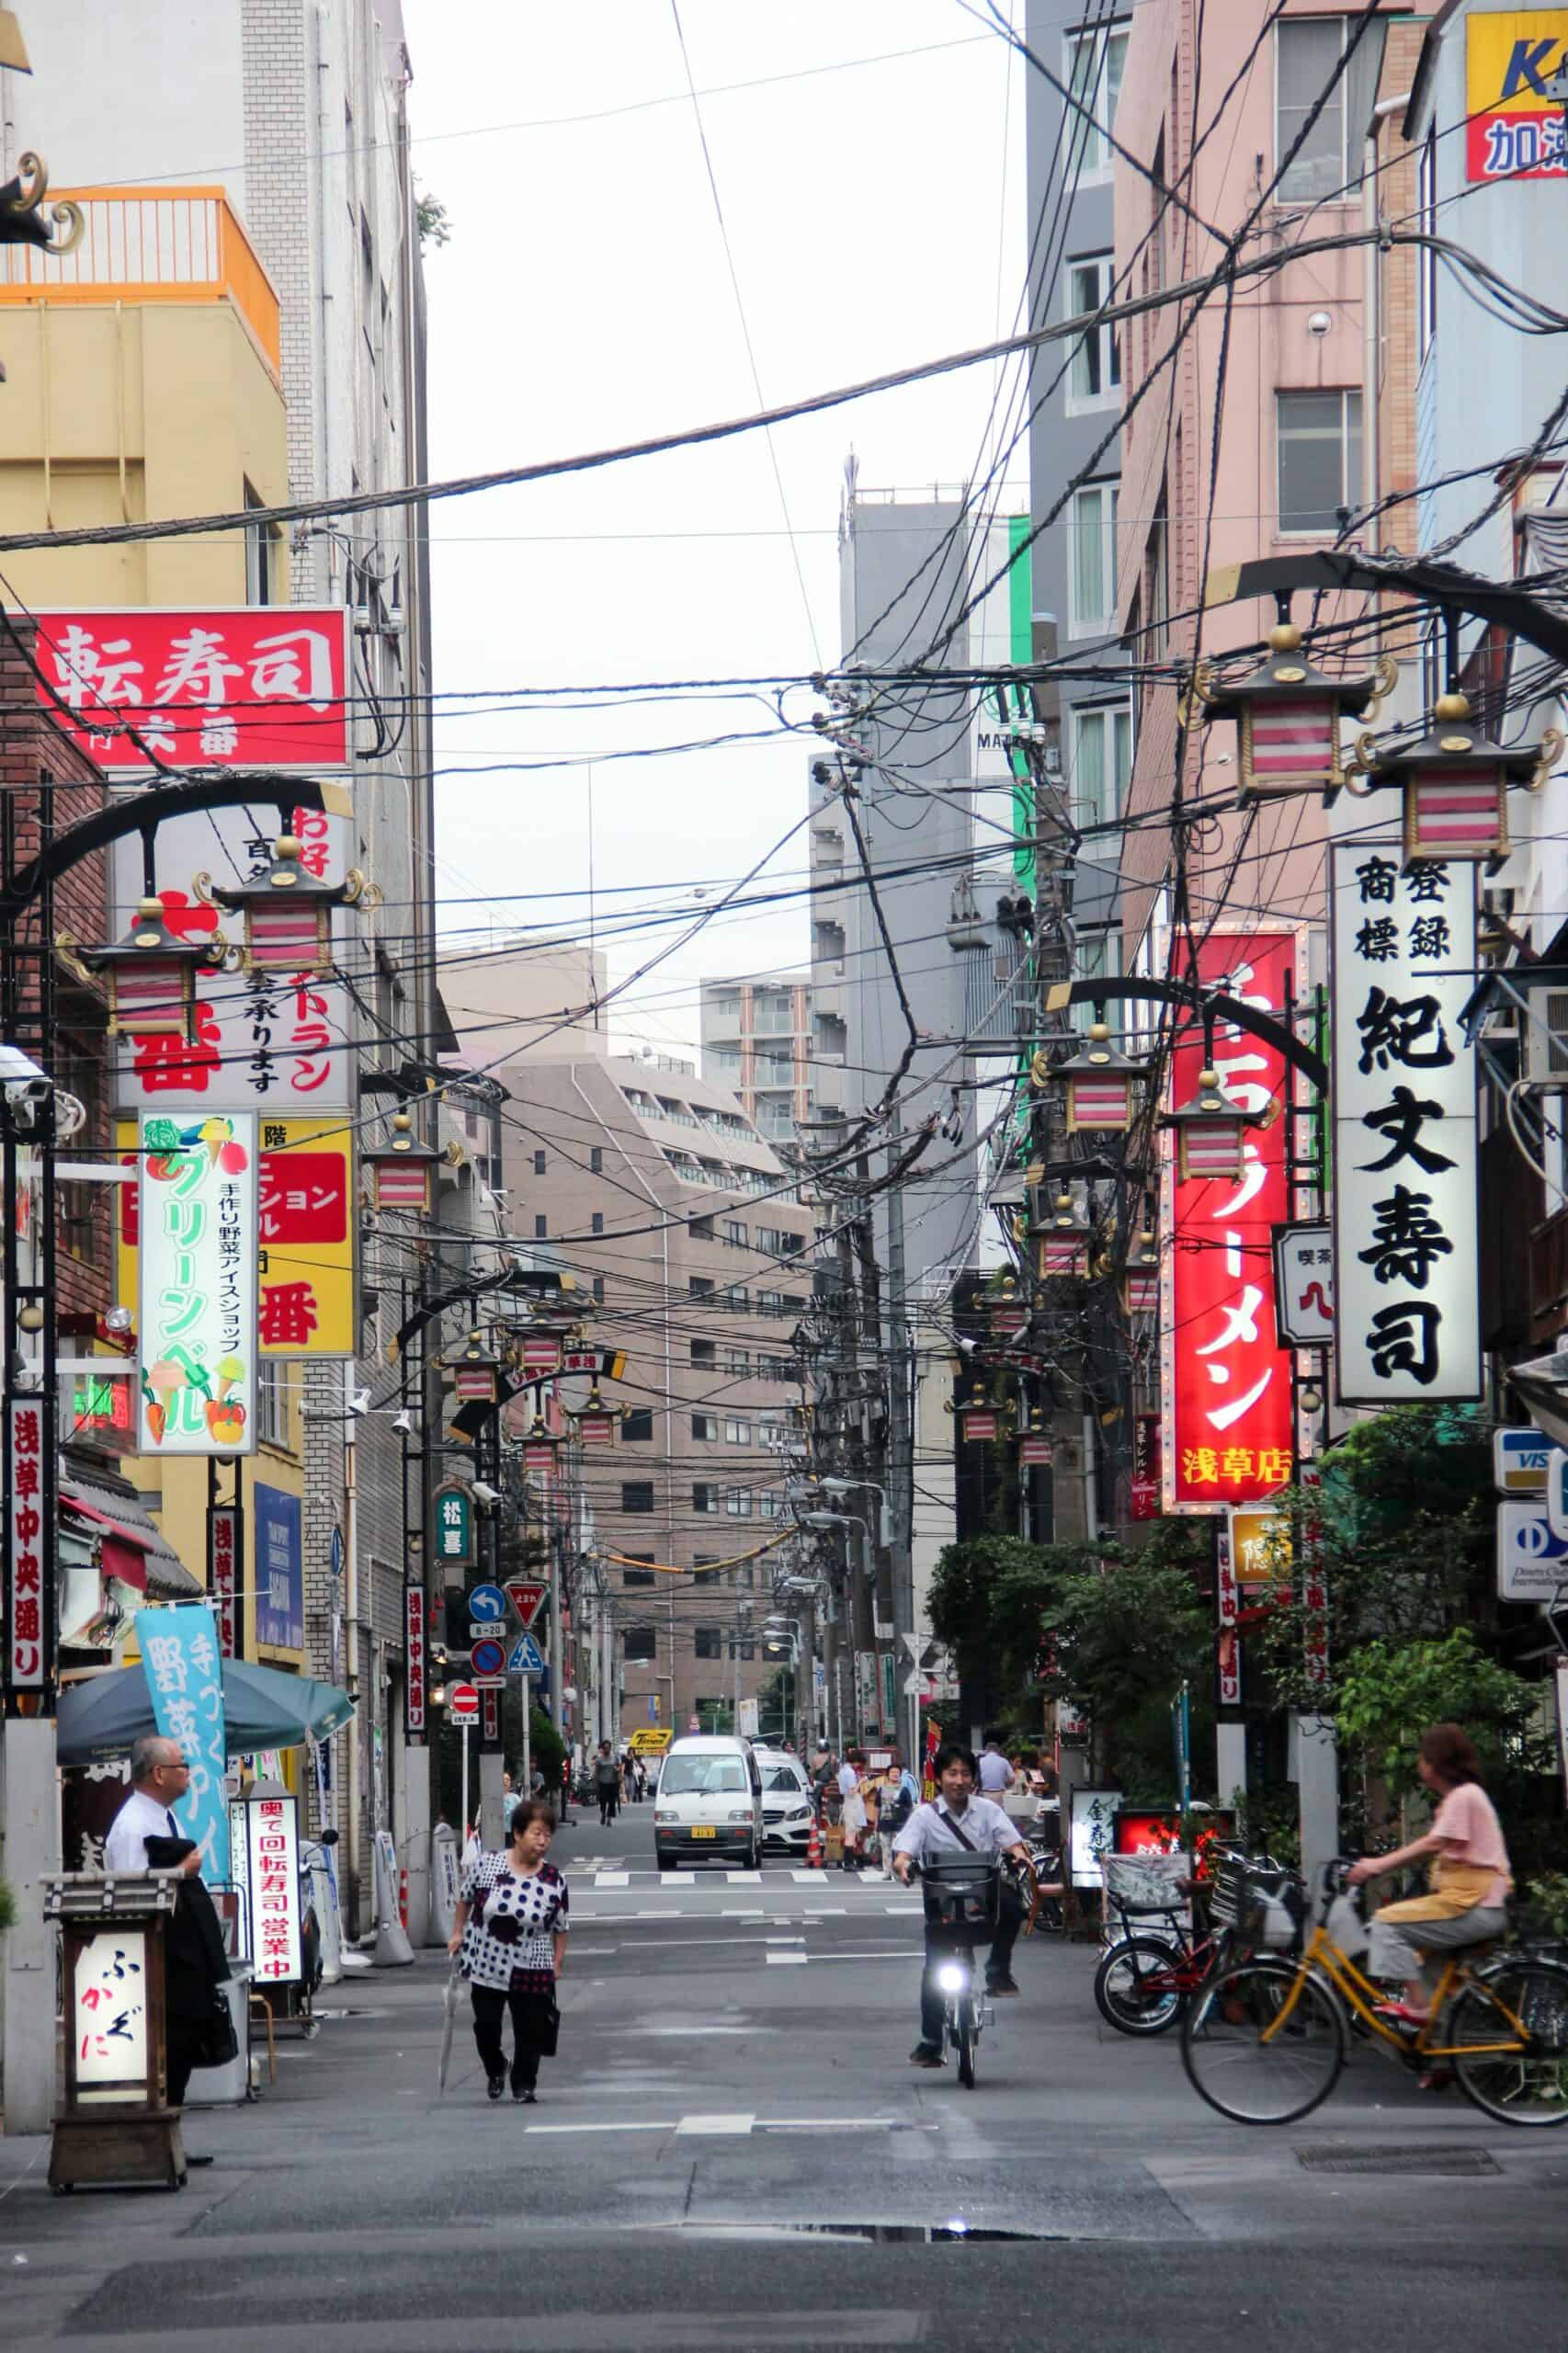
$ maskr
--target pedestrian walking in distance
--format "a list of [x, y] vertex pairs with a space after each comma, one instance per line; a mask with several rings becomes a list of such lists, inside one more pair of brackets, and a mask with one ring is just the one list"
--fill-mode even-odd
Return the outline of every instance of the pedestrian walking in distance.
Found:
[[500, 2100], [508, 2084], [501, 2026], [508, 2011], [514, 2033], [510, 2084], [514, 2101], [534, 2104], [540, 2056], [554, 2054], [558, 2028], [556, 1991], [564, 1959], [568, 1928], [568, 1891], [562, 1875], [547, 1859], [557, 1819], [548, 1802], [529, 1798], [518, 1802], [507, 1847], [481, 1857], [464, 1877], [448, 1951], [461, 1958], [462, 1972], [470, 1983], [475, 2040], [492, 2102]]
[[618, 1812], [620, 1790], [619, 1768], [608, 1741], [602, 1741], [594, 1762], [595, 1794], [599, 1806], [601, 1826], [608, 1826]]

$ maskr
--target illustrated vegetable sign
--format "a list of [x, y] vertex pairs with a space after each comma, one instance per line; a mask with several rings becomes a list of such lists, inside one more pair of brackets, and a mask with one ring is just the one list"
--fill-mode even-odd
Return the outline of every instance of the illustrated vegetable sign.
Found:
[[167, 1453], [242, 1453], [253, 1449], [256, 1347], [256, 1148], [255, 1114], [239, 1111], [187, 1122], [165, 1116], [143, 1116], [140, 1138], [141, 1408], [142, 1444]]

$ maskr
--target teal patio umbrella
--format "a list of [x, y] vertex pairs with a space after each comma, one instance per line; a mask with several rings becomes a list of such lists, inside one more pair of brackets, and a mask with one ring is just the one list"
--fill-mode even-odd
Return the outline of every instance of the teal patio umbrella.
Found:
[[[227, 1755], [231, 1757], [289, 1747], [326, 1737], [353, 1717], [355, 1704], [347, 1692], [329, 1684], [246, 1662], [222, 1661]], [[80, 1766], [125, 1756], [135, 1739], [157, 1732], [151, 1696], [141, 1662], [62, 1688], [58, 1711], [58, 1762], [62, 1766]]]

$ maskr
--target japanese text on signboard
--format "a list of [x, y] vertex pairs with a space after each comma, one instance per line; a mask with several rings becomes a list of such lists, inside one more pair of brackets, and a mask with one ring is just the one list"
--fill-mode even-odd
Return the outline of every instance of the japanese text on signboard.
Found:
[[37, 1689], [44, 1683], [47, 1638], [44, 1546], [45, 1418], [41, 1404], [22, 1398], [9, 1404], [6, 1436], [8, 1486], [8, 1591], [5, 1596], [6, 1682], [15, 1689]]
[[256, 1120], [253, 1115], [237, 1111], [192, 1123], [150, 1115], [142, 1120], [139, 1177], [140, 1284], [140, 1445], [149, 1452], [235, 1455], [254, 1450], [256, 1336]]
[[1331, 847], [1335, 1245], [1343, 1303], [1336, 1336], [1339, 1391], [1344, 1402], [1369, 1404], [1473, 1398], [1481, 1381], [1477, 1250], [1475, 1058], [1459, 1017], [1474, 984], [1475, 925], [1473, 871], [1468, 864], [1418, 861], [1403, 871], [1398, 844], [1346, 842]]
[[1467, 119], [1465, 123], [1467, 179], [1473, 182], [1562, 176], [1567, 167], [1562, 100], [1553, 97], [1549, 86], [1568, 56], [1568, 9], [1471, 10], [1466, 16]]
[[[1162, 1324], [1164, 1500], [1168, 1510], [1212, 1510], [1264, 1496], [1289, 1483], [1292, 1470], [1291, 1363], [1278, 1342], [1271, 1228], [1288, 1216], [1287, 1118], [1246, 1130], [1241, 1178], [1195, 1176], [1180, 1183], [1168, 1144], [1165, 1170], [1165, 1231], [1171, 1237]], [[1215, 929], [1199, 944], [1199, 977], [1206, 991], [1224, 993], [1278, 1020], [1284, 1014], [1295, 969], [1296, 937], [1285, 932], [1226, 934]], [[1255, 1120], [1283, 1101], [1287, 1074], [1281, 1052], [1232, 1023], [1219, 1023], [1213, 1036], [1213, 1063], [1223, 1091]], [[1172, 1101], [1184, 1103], [1195, 1094], [1203, 1054], [1202, 1032], [1187, 1032], [1173, 1050]]]
[[226, 1728], [219, 1639], [211, 1608], [204, 1605], [183, 1605], [177, 1608], [142, 1609], [136, 1612], [135, 1631], [159, 1733], [177, 1743], [189, 1768], [188, 1786], [174, 1808], [184, 1833], [197, 1844], [203, 1878], [226, 1881], [230, 1871], [230, 1843], [223, 1784], [227, 1768]]

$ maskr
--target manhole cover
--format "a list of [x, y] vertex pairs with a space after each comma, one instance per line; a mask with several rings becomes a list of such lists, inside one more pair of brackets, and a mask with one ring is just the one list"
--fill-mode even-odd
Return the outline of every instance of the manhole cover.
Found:
[[1330, 2145], [1299, 2149], [1296, 2154], [1302, 2168], [1312, 2172], [1362, 2175], [1483, 2176], [1500, 2174], [1501, 2169], [1487, 2152], [1459, 2144], [1377, 2145], [1352, 2150]]

